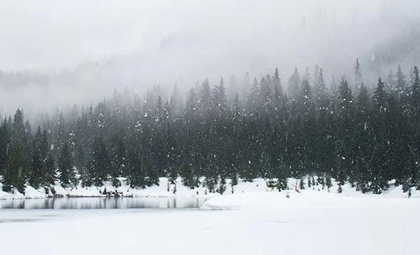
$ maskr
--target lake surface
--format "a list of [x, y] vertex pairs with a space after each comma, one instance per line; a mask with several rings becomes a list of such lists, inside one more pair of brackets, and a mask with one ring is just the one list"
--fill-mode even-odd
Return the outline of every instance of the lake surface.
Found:
[[36, 199], [8, 200], [0, 200], [0, 209], [139, 209], [143, 208], [152, 209], [175, 209], [200, 208], [202, 205], [208, 198], [185, 197], [181, 198], [131, 198], [127, 197], [117, 198], [104, 198], [58, 198]]

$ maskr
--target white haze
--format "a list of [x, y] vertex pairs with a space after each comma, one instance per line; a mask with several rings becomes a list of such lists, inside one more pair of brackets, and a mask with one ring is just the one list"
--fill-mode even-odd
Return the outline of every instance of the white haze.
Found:
[[214, 84], [221, 76], [240, 75], [248, 70], [253, 77], [280, 69], [284, 85], [296, 65], [303, 72], [305, 67], [312, 67], [316, 64], [324, 68], [328, 77], [333, 74], [350, 76], [356, 58], [360, 58], [367, 79], [383, 75], [400, 62], [406, 68], [418, 63], [409, 58], [394, 58], [386, 63], [374, 63], [376, 51], [386, 49], [389, 43], [406, 34], [410, 35], [412, 29], [418, 27], [420, 0], [351, 0], [347, 1], [327, 0], [211, 0], [206, 1], [180, 0], [174, 1], [166, 0], [118, 1], [114, 0], [68, 1], [46, 0], [41, 1], [23, 0], [18, 1], [0, 0], [0, 69], [7, 72], [35, 72], [47, 75], [50, 79], [42, 84], [30, 84], [17, 88], [0, 89], [0, 112], [10, 114], [18, 107], [23, 107], [26, 113], [36, 113], [40, 110], [91, 102], [107, 96], [116, 88], [121, 91], [126, 87], [140, 92], [156, 84], [168, 89], [176, 83], [182, 88], [190, 87], [208, 76]]

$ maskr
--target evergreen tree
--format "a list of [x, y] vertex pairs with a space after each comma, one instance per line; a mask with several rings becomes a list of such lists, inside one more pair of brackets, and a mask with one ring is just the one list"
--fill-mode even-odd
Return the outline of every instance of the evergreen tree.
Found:
[[182, 99], [177, 85], [175, 85], [171, 94], [169, 104], [172, 111], [172, 115], [178, 118], [179, 117], [181, 117], [182, 111]]
[[68, 187], [77, 185], [77, 181], [76, 181], [73, 163], [73, 161], [69, 147], [67, 143], [64, 143], [61, 150], [59, 157], [58, 164], [58, 168], [59, 174], [58, 178], [60, 181], [62, 186], [64, 187]]
[[360, 88], [361, 84], [362, 86], [363, 80], [362, 76], [361, 67], [359, 61], [359, 59], [356, 59], [355, 72], [355, 89]]
[[301, 79], [300, 78], [299, 72], [297, 68], [296, 67], [293, 74], [290, 78], [288, 84], [289, 85], [288, 89], [289, 93], [292, 98], [298, 95], [300, 91], [300, 87], [302, 83]]
[[[413, 133], [411, 151], [411, 162], [418, 162], [420, 157], [420, 81], [419, 70], [416, 65], [413, 70], [411, 92], [409, 96], [409, 109], [408, 114], [410, 119], [410, 123], [411, 129]], [[418, 181], [419, 176], [418, 163], [412, 163], [410, 169], [411, 167], [410, 176], [411, 180], [409, 181], [411, 186], [417, 185], [416, 186], [420, 187], [419, 180]]]
[[208, 79], [205, 79], [202, 85], [200, 93], [199, 106], [199, 110], [201, 117], [205, 118], [209, 116], [206, 115], [211, 111], [212, 104], [211, 99], [211, 90], [210, 85]]
[[111, 147], [110, 151], [111, 165], [110, 173], [112, 178], [113, 186], [117, 187], [121, 186], [121, 182], [117, 178], [119, 177], [126, 176], [126, 142], [125, 144], [124, 134], [125, 134], [123, 130], [121, 130], [121, 131], [115, 134], [114, 135], [111, 141]]
[[4, 176], [4, 175], [8, 168], [9, 159], [9, 155], [10, 141], [11, 140], [10, 133], [11, 129], [8, 124], [6, 118], [5, 118], [0, 128], [0, 175]]
[[8, 168], [4, 174], [3, 191], [13, 191], [15, 187], [20, 193], [24, 193], [25, 191], [26, 176], [29, 168], [27, 164], [29, 162], [25, 156], [25, 150], [26, 138], [24, 122], [22, 110], [18, 109], [14, 115], [11, 136], [10, 155]]
[[380, 194], [383, 190], [387, 188], [387, 175], [389, 175], [388, 169], [389, 163], [389, 151], [388, 144], [389, 146], [388, 133], [388, 115], [387, 94], [385, 90], [385, 86], [381, 79], [379, 79], [377, 87], [374, 93], [373, 100], [373, 122], [374, 134], [373, 138], [375, 142], [373, 158], [371, 167], [372, 169], [373, 175], [371, 179], [371, 190], [376, 194]]
[[309, 171], [315, 168], [316, 154], [314, 149], [317, 141], [315, 140], [316, 134], [316, 124], [315, 105], [313, 99], [311, 88], [309, 85], [308, 81], [304, 80], [302, 84], [302, 92], [298, 102], [300, 106], [300, 110], [298, 116], [298, 120], [296, 121], [301, 121], [301, 131], [302, 143], [300, 149], [300, 168], [299, 170], [301, 174], [309, 174], [308, 170]]
[[371, 147], [374, 141], [371, 140], [373, 130], [371, 116], [371, 104], [369, 94], [366, 87], [363, 83], [359, 90], [359, 93], [357, 99], [357, 123], [356, 121], [357, 129], [355, 138], [358, 145], [356, 157], [356, 167], [355, 172], [353, 177], [353, 181], [357, 182], [357, 189], [365, 192], [369, 190], [368, 184], [371, 179], [370, 174], [372, 153], [372, 149]]
[[42, 133], [40, 127], [38, 127], [33, 143], [32, 164], [31, 171], [29, 179], [29, 184], [33, 187], [37, 189], [41, 186], [40, 185], [44, 183], [45, 181], [43, 180], [45, 176], [45, 173], [43, 173], [44, 163], [45, 158], [43, 159], [41, 154], [42, 138]]
[[247, 109], [250, 114], [252, 114], [252, 117], [257, 118], [258, 118], [259, 106], [260, 90], [258, 81], [255, 77], [253, 81], [253, 82], [249, 95], [247, 103]]
[[338, 135], [337, 143], [337, 147], [338, 151], [337, 156], [337, 168], [333, 175], [339, 183], [344, 184], [348, 176], [353, 175], [355, 158], [355, 154], [354, 133], [355, 130], [354, 125], [354, 104], [353, 99], [352, 92], [349, 87], [347, 81], [343, 79], [340, 86], [339, 91], [340, 95], [339, 97], [337, 122], [338, 128], [337, 137]]
[[402, 71], [402, 69], [400, 65], [399, 64], [396, 78], [397, 78], [396, 83], [395, 91], [400, 97], [404, 92], [405, 94], [407, 84], [406, 83], [405, 77]]
[[395, 78], [393, 73], [391, 69], [387, 77], [386, 84], [386, 91], [389, 93], [393, 93], [395, 92], [396, 84]]
[[417, 66], [415, 66], [413, 72], [412, 80], [411, 103], [412, 110], [411, 110], [413, 115], [411, 116], [413, 117], [415, 122], [418, 123], [420, 122], [420, 85], [419, 70]]
[[282, 98], [284, 94], [283, 90], [279, 73], [279, 71], [276, 67], [273, 79], [273, 87], [276, 92], [275, 94], [277, 95], [276, 97]]

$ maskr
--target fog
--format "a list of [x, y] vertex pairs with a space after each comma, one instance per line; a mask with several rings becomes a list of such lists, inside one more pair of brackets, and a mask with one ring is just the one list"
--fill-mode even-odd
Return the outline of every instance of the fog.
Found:
[[296, 66], [303, 72], [306, 67], [313, 68], [316, 64], [324, 68], [327, 77], [344, 75], [351, 80], [355, 59], [360, 59], [366, 82], [370, 82], [401, 64], [406, 72], [416, 63], [420, 53], [418, 30], [420, 2], [415, 0], [351, 0], [347, 1], [327, 0], [267, 0], [263, 1], [241, 0], [221, 0], [203, 1], [181, 0], [176, 1], [164, 0], [122, 1], [110, 0], [38, 1], [24, 0], [18, 1], [0, 0], [0, 71], [0, 113], [9, 114], [19, 107], [23, 107], [28, 115], [41, 111], [70, 106], [75, 103], [86, 104], [110, 95], [114, 89], [123, 90], [127, 87], [135, 91], [141, 92], [154, 85], [170, 89], [175, 83], [184, 90], [207, 77], [214, 83], [221, 77], [240, 76], [247, 72], [256, 77], [279, 68], [283, 81], [287, 80]]

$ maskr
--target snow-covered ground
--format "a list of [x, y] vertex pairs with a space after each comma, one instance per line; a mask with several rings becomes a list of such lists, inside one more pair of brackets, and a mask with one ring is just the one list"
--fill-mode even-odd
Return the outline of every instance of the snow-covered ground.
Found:
[[299, 193], [292, 191], [287, 199], [286, 193], [251, 192], [220, 196], [209, 200], [202, 206], [208, 210], [79, 210], [0, 210], [0, 254], [40, 254], [44, 255], [67, 254], [201, 254], [282, 254], [365, 255], [379, 254], [383, 255], [418, 254], [417, 240], [420, 233], [420, 200], [385, 196], [349, 196], [311, 190], [306, 190]]
[[[64, 189], [61, 185], [58, 184], [52, 187], [55, 189], [57, 195], [76, 197], [98, 197], [102, 196], [103, 191], [117, 191], [121, 193], [125, 196], [142, 197], [174, 197], [218, 195], [219, 194], [210, 194], [207, 188], [201, 186], [194, 189], [190, 189], [182, 184], [182, 179], [178, 178], [175, 183], [175, 185], [169, 183], [168, 178], [161, 178], [158, 186], [155, 185], [144, 189], [138, 188], [131, 188], [122, 180], [122, 186], [117, 188], [113, 187], [111, 182], [105, 182], [103, 187], [83, 187], [79, 186], [76, 188], [68, 188]], [[48, 195], [43, 188], [37, 190], [27, 184], [25, 195], [24, 195], [16, 191], [14, 194], [3, 192], [0, 185], [0, 199], [22, 199], [27, 198], [32, 199], [41, 198], [45, 198], [52, 195], [49, 191]], [[266, 185], [266, 181], [262, 179], [256, 179], [252, 182], [241, 182], [237, 185], [233, 187], [234, 192], [238, 193], [253, 191], [271, 191]], [[232, 194], [232, 188], [229, 182], [226, 186], [225, 194]]]
[[[105, 182], [103, 187], [91, 187], [63, 188], [58, 183], [53, 187], [57, 195], [75, 197], [100, 197], [104, 191], [117, 191], [125, 196], [142, 197], [189, 197], [194, 196], [198, 197], [207, 196], [217, 196], [221, 194], [215, 193], [211, 194], [206, 187], [201, 186], [194, 189], [183, 186], [181, 178], [178, 178], [174, 184], [169, 184], [168, 178], [160, 178], [159, 186], [148, 187], [144, 189], [138, 188], [130, 188], [122, 179], [122, 186], [117, 188], [113, 187], [111, 182]], [[238, 185], [232, 187], [229, 180], [227, 180], [225, 195], [233, 194], [242, 194], [252, 192], [271, 192], [278, 193], [278, 191], [267, 187], [267, 181], [263, 179], [256, 179], [252, 182], [239, 181]], [[0, 199], [30, 199], [45, 198], [52, 195], [50, 191], [46, 193], [45, 189], [41, 188], [37, 190], [28, 185], [24, 195], [16, 191], [14, 194], [8, 193], [2, 191], [2, 186], [0, 183]], [[390, 188], [379, 196], [396, 197], [404, 198], [409, 195], [403, 192], [401, 186], [396, 187], [391, 183]], [[305, 190], [310, 190], [317, 191], [321, 193], [337, 193], [338, 189], [337, 183], [333, 182], [333, 186], [328, 190], [325, 186], [324, 188], [320, 185], [308, 187], [307, 182], [305, 178]], [[370, 194], [363, 194], [353, 188], [348, 184], [342, 186], [343, 195], [350, 196], [365, 196]], [[298, 180], [291, 178], [288, 181], [288, 186], [292, 191], [299, 187]], [[412, 198], [420, 198], [420, 192], [412, 188]]]

